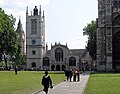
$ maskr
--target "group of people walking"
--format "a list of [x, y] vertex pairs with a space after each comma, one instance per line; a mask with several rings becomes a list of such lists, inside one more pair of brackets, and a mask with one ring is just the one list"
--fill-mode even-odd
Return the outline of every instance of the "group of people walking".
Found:
[[67, 82], [69, 80], [71, 83], [73, 77], [73, 81], [80, 81], [80, 71], [76, 69], [74, 70], [67, 70], [65, 71], [65, 75], [67, 78]]

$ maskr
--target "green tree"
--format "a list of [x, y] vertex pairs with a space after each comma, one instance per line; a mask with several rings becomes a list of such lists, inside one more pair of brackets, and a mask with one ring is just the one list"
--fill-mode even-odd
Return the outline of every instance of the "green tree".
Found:
[[1, 7], [0, 10], [0, 54], [4, 55], [4, 58], [6, 67], [7, 69], [7, 60], [6, 56], [11, 56], [11, 57], [15, 55], [18, 48], [18, 36], [16, 32], [14, 27], [16, 19], [15, 21], [15, 19], [11, 13], [11, 15], [7, 15], [4, 11], [4, 9], [3, 11]]
[[26, 65], [26, 55], [21, 52], [21, 47], [19, 45], [18, 48], [17, 52], [15, 56], [15, 60], [14, 61], [17, 66], [21, 68]]
[[83, 35], [87, 35], [88, 36], [88, 40], [87, 47], [86, 47], [89, 52], [89, 53], [92, 58], [92, 60], [96, 60], [96, 21], [91, 21], [91, 23], [87, 24], [88, 25], [84, 27], [83, 30], [83, 32], [84, 30]]

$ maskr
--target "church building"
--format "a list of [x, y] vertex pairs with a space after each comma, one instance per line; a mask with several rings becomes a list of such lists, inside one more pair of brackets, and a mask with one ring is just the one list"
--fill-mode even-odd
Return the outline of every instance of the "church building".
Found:
[[36, 69], [40, 69], [42, 65], [42, 61], [43, 55], [45, 52], [45, 21], [44, 10], [42, 14], [41, 9], [41, 5], [39, 10], [39, 12], [36, 5], [34, 9], [33, 10], [33, 14], [32, 12], [30, 16], [28, 13], [28, 9], [27, 7], [26, 14], [26, 48], [27, 64], [27, 69], [36, 68]]
[[79, 69], [83, 61], [88, 64], [90, 65], [91, 63], [91, 59], [86, 50], [87, 49], [70, 49], [67, 47], [67, 43], [66, 45], [63, 45], [59, 43], [55, 43], [55, 45], [51, 45], [51, 49], [49, 51], [48, 49], [47, 43], [45, 47], [45, 19], [44, 12], [45, 11], [41, 12], [41, 5], [39, 10], [39, 12], [36, 5], [34, 9], [33, 10], [33, 14], [32, 12], [30, 16], [28, 13], [28, 9], [27, 7], [26, 14], [26, 57], [27, 69], [29, 70], [33, 69], [34, 70], [40, 69], [41, 70], [53, 70], [62, 71], [68, 69]]
[[[89, 55], [87, 56], [88, 53], [86, 49], [69, 49], [66, 43], [66, 45], [63, 45], [59, 43], [57, 44], [56, 42], [55, 45], [52, 45], [51, 43], [51, 49], [49, 50], [46, 49], [46, 52], [43, 57], [43, 67], [42, 65], [43, 70], [50, 70], [55, 71], [53, 70], [59, 71], [61, 70], [62, 71], [70, 69], [80, 69], [81, 67], [85, 67], [87, 66], [83, 66], [83, 62], [88, 64], [86, 65], [91, 68], [91, 63], [92, 61], [90, 56]], [[46, 48], [48, 48], [47, 46]]]
[[96, 33], [97, 39], [96, 37], [97, 41], [97, 70], [100, 71], [120, 71], [120, 0], [98, 0], [98, 11], [97, 28]]

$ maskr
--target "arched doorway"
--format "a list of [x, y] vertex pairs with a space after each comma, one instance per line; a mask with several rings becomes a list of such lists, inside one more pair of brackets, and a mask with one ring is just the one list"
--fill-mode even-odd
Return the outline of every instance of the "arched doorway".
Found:
[[66, 68], [65, 65], [62, 65], [62, 71], [65, 71]]
[[36, 62], [32, 62], [31, 64], [32, 70], [35, 70], [36, 68]]
[[55, 65], [52, 65], [51, 68], [52, 71], [56, 70], [55, 69]]
[[116, 71], [120, 71], [120, 31], [116, 33], [113, 37], [113, 69]]
[[57, 65], [56, 67], [56, 71], [60, 71], [60, 65]]
[[76, 58], [74, 57], [70, 57], [69, 60], [69, 66], [76, 66]]

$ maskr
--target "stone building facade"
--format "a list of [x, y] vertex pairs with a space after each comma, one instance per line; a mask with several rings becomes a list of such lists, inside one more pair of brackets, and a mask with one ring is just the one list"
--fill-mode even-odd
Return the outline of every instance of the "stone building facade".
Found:
[[22, 25], [20, 18], [18, 24], [16, 31], [18, 34], [18, 44], [21, 50], [21, 53], [25, 54], [25, 35]]
[[100, 71], [120, 71], [120, 0], [98, 0], [98, 11], [97, 28], [96, 32], [97, 40], [97, 70]]
[[[43, 57], [43, 67], [42, 65], [43, 70], [50, 70], [54, 71], [54, 70], [58, 71], [62, 71], [70, 69], [81, 69], [79, 68], [84, 67], [89, 66], [87, 67], [91, 68], [91, 64], [92, 60], [89, 54], [86, 49], [70, 49], [67, 47], [67, 43], [66, 45], [63, 45], [59, 43], [57, 44], [56, 42], [55, 45], [52, 46], [51, 44], [51, 49], [49, 50], [46, 49], [46, 52]], [[83, 64], [86, 64], [84, 63], [88, 64], [84, 66]]]
[[32, 12], [30, 16], [28, 13], [28, 9], [27, 7], [26, 14], [26, 57], [27, 69], [35, 68], [36, 69], [40, 69], [42, 65], [42, 61], [43, 55], [45, 52], [45, 21], [44, 10], [42, 14], [41, 9], [41, 5], [39, 10], [39, 12], [36, 5], [34, 9], [33, 10], [33, 14]]
[[[62, 71], [68, 69], [79, 69], [83, 61], [85, 62], [83, 63], [90, 65], [91, 63], [91, 57], [90, 59], [89, 56], [88, 51], [87, 53], [86, 49], [70, 49], [67, 47], [67, 43], [66, 45], [63, 45], [59, 43], [57, 44], [56, 42], [54, 46], [51, 45], [51, 50], [48, 50], [48, 48], [47, 43], [45, 47], [45, 21], [44, 10], [42, 14], [41, 10], [41, 6], [38, 14], [38, 11], [37, 6], [35, 6], [35, 8], [33, 10], [33, 14], [29, 15], [28, 13], [28, 9], [27, 7], [26, 14], [26, 57], [27, 69], [30, 70], [39, 70], [37, 69], [44, 70]], [[89, 58], [89, 60], [87, 59]]]

